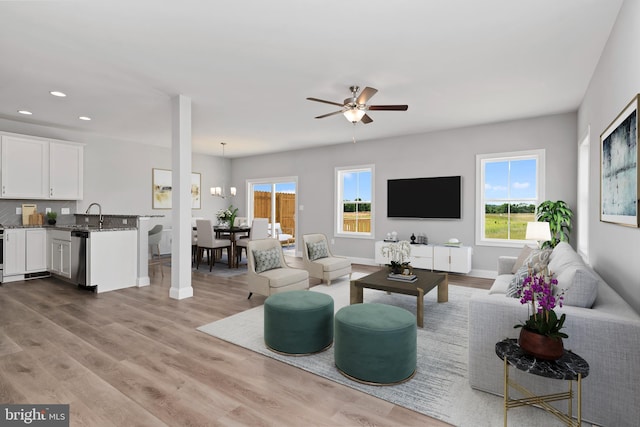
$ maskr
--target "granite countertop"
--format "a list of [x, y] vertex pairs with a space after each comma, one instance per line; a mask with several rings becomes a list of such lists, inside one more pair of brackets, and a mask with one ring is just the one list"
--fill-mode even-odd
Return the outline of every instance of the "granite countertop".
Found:
[[58, 225], [60, 224], [52, 225], [45, 224], [41, 225], [23, 225], [16, 224], [12, 225], [4, 225], [0, 226], [0, 229], [23, 229], [40, 228], [60, 230], [76, 230], [94, 232], [117, 231], [133, 230], [137, 230], [137, 227], [132, 226], [122, 227], [105, 227], [101, 229], [95, 226], [80, 225], [74, 224]]

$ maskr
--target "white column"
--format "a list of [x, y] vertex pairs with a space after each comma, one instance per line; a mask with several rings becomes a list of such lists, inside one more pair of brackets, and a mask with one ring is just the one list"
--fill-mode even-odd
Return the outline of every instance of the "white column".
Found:
[[148, 256], [149, 252], [148, 243], [148, 236], [150, 217], [138, 217], [138, 258], [137, 267], [138, 271], [137, 282], [136, 281], [138, 287], [148, 286], [150, 283], [150, 279], [148, 273]]
[[191, 285], [191, 173], [192, 162], [191, 119], [191, 99], [182, 95], [178, 95], [172, 98], [172, 231], [173, 235], [171, 261], [172, 269], [170, 297], [176, 299], [188, 298], [193, 296], [193, 289]]

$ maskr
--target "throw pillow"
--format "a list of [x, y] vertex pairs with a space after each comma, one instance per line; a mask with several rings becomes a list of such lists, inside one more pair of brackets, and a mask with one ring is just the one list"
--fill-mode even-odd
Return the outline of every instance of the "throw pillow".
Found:
[[516, 274], [517, 272], [524, 263], [525, 261], [530, 255], [533, 250], [534, 249], [529, 246], [525, 245], [516, 260], [511, 272], [512, 274]]
[[517, 298], [522, 288], [523, 281], [529, 275], [529, 267], [531, 267], [533, 275], [544, 270], [547, 266], [551, 252], [551, 249], [543, 249], [541, 250], [532, 250], [521, 266], [514, 275], [507, 289], [506, 297], [510, 297]]
[[260, 273], [269, 270], [273, 269], [280, 268], [280, 252], [278, 248], [273, 248], [265, 250], [254, 250], [253, 254], [255, 261], [255, 269], [256, 273]]
[[590, 309], [593, 305], [597, 296], [597, 292], [599, 279], [585, 268], [576, 268], [570, 267], [558, 277], [558, 286], [560, 290], [564, 289], [564, 296], [563, 303], [564, 305], [581, 307]]
[[523, 283], [524, 279], [528, 276], [528, 269], [527, 265], [522, 265], [515, 274], [511, 280], [507, 289], [506, 296], [513, 298], [519, 298]]
[[311, 243], [307, 243], [309, 258], [312, 261], [322, 258], [328, 257], [328, 249], [325, 241], [324, 240], [320, 241]]

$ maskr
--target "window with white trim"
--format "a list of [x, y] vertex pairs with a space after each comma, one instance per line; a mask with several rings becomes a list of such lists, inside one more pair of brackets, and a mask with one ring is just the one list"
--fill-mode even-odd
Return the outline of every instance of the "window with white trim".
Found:
[[363, 166], [335, 168], [336, 188], [335, 231], [337, 236], [346, 237], [357, 237], [372, 238], [374, 234], [374, 220], [373, 216], [374, 196], [374, 168], [372, 164]]
[[533, 150], [517, 152], [476, 155], [477, 186], [476, 193], [477, 206], [476, 221], [476, 244], [481, 245], [512, 246], [521, 246], [524, 242], [527, 222], [536, 220], [536, 207], [544, 200], [545, 150]]

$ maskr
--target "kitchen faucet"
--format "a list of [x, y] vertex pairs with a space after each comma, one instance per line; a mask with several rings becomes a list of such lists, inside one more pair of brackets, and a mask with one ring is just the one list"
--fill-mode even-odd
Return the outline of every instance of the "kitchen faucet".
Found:
[[102, 229], [103, 227], [104, 219], [102, 213], [102, 209], [100, 204], [94, 202], [89, 205], [85, 212], [85, 214], [88, 214], [92, 206], [97, 206], [99, 210], [99, 228]]

